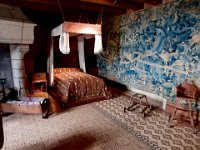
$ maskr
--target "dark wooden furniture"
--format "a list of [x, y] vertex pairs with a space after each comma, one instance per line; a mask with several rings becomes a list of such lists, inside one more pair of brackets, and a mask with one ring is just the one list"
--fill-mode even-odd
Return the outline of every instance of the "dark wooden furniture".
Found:
[[4, 100], [6, 96], [5, 89], [4, 85], [7, 83], [7, 79], [5, 78], [0, 78], [0, 84], [2, 88], [2, 92], [1, 90], [0, 93], [1, 93], [3, 97], [2, 100]]
[[[139, 107], [139, 113], [141, 113], [143, 117], [143, 118], [150, 112], [151, 108], [151, 106], [148, 102], [146, 95], [138, 93], [137, 93], [133, 95], [132, 95], [130, 103], [130, 106], [126, 107], [128, 108], [124, 107], [124, 112], [138, 109]], [[142, 102], [142, 99], [145, 99], [145, 102]]]
[[47, 82], [46, 73], [33, 73], [32, 76], [31, 82], [30, 93], [32, 93], [36, 91], [42, 92], [46, 92], [47, 90]]
[[[191, 121], [191, 125], [194, 127], [195, 125], [193, 115], [193, 109], [192, 104], [195, 104], [197, 101], [198, 95], [198, 91], [197, 87], [196, 87], [192, 84], [190, 84], [186, 79], [184, 82], [176, 87], [176, 103], [174, 109], [172, 113], [169, 117], [169, 122], [170, 122], [175, 119], [176, 115], [176, 114], [178, 110], [185, 111], [187, 112], [189, 116], [189, 120]], [[188, 120], [188, 118], [183, 118], [186, 119]]]
[[19, 113], [36, 114], [42, 114], [42, 118], [47, 118], [49, 114], [50, 110], [50, 102], [49, 98], [41, 97], [19, 97], [19, 99], [17, 100], [9, 100], [5, 103], [1, 103], [1, 111], [4, 113]]
[[4, 135], [3, 126], [2, 113], [0, 111], [0, 150], [3, 146], [4, 142]]

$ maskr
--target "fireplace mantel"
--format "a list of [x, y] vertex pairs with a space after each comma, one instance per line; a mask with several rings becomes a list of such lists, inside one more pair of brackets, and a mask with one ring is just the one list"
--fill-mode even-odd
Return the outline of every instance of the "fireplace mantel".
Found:
[[32, 44], [34, 40], [34, 28], [35, 24], [31, 23], [22, 22], [11, 20], [6, 20], [0, 19], [0, 43], [20, 44]]
[[34, 26], [36, 26], [36, 24], [32, 23], [24, 14], [19, 7], [16, 7], [3, 4], [0, 4], [0, 43], [17, 44], [32, 44], [34, 40]]

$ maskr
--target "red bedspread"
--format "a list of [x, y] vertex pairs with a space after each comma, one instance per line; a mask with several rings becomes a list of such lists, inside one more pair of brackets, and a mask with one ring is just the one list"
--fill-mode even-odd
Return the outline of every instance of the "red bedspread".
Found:
[[75, 100], [89, 98], [100, 96], [102, 96], [106, 97], [107, 92], [107, 88], [103, 79], [101, 79], [97, 77], [83, 72], [79, 69], [75, 68], [57, 68], [55, 69], [54, 70], [54, 87], [61, 97], [61, 101], [65, 102], [65, 103], [69, 100]]

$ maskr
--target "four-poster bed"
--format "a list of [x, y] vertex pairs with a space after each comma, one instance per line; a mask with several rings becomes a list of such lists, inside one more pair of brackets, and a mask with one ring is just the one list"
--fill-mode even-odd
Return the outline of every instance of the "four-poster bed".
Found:
[[66, 104], [66, 103], [79, 100], [94, 98], [105, 98], [107, 95], [107, 88], [103, 79], [101, 79], [97, 77], [83, 72], [81, 69], [77, 68], [54, 68], [54, 94], [56, 94], [59, 98], [61, 102]]
[[[49, 85], [53, 87], [54, 91], [53, 92], [60, 101], [65, 104], [74, 101], [86, 99], [102, 99], [107, 97], [107, 88], [105, 82], [100, 78], [86, 73], [85, 61], [84, 52], [84, 38], [88, 38], [95, 37], [94, 50], [94, 54], [100, 53], [102, 50], [102, 48], [101, 25], [97, 24], [76, 23], [70, 22], [65, 22], [52, 30], [51, 34], [52, 40], [50, 50], [50, 54], [48, 60], [48, 65], [49, 81]], [[60, 36], [59, 41], [59, 47], [60, 51], [64, 54], [69, 54], [70, 50], [69, 37], [72, 35], [77, 37], [78, 44], [78, 48], [79, 64], [80, 68], [54, 68], [53, 57], [54, 59], [53, 40], [53, 36]]]

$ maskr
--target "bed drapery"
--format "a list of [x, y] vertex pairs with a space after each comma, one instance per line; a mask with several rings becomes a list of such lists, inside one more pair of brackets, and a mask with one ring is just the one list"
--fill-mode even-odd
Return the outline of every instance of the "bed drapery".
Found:
[[51, 33], [51, 40], [50, 51], [49, 56], [47, 62], [47, 72], [49, 75], [49, 84], [50, 86], [54, 86], [53, 80], [54, 76], [53, 67], [54, 67], [53, 54], [54, 50], [53, 49], [53, 37], [56, 36], [60, 36], [59, 41], [59, 47], [60, 51], [64, 54], [68, 54], [70, 52], [69, 37], [71, 33], [73, 36], [77, 36], [78, 34], [78, 41], [79, 63], [80, 67], [85, 73], [86, 71], [84, 53], [84, 42], [83, 37], [88, 37], [88, 35], [93, 35], [95, 38], [94, 49], [94, 53], [97, 54], [103, 51], [102, 41], [101, 28], [101, 24], [97, 24], [79, 23], [69, 22], [65, 22], [60, 25], [52, 30]]

